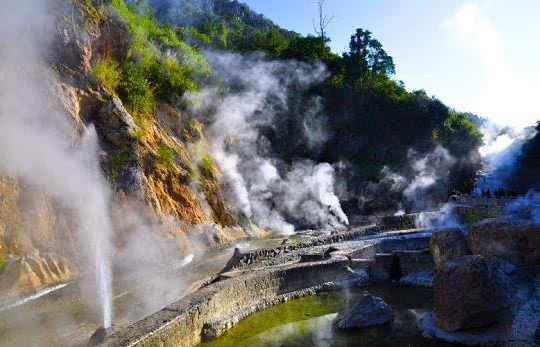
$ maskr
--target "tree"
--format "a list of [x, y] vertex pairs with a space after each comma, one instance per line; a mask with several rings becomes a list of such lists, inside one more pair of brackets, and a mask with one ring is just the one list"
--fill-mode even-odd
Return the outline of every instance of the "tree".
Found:
[[305, 61], [314, 60], [321, 60], [328, 61], [339, 57], [333, 54], [328, 46], [326, 45], [322, 55], [321, 56], [320, 43], [320, 38], [312, 35], [309, 35], [305, 37], [298, 37], [293, 39], [282, 53], [282, 57], [286, 59], [293, 59]]
[[327, 26], [331, 23], [334, 18], [333, 14], [329, 19], [324, 13], [324, 0], [318, 0], [317, 2], [319, 13], [319, 23], [317, 24], [313, 20], [314, 29], [320, 40], [320, 53], [321, 51], [320, 57], [324, 58], [325, 51], [325, 47], [327, 40], [326, 34], [327, 34], [326, 30]]
[[376, 74], [383, 74], [388, 75], [395, 74], [395, 66], [392, 57], [387, 54], [382, 47], [382, 44], [376, 39], [372, 38], [372, 34], [370, 31], [359, 28], [354, 35], [351, 36], [350, 47], [350, 52], [345, 55], [354, 59]]

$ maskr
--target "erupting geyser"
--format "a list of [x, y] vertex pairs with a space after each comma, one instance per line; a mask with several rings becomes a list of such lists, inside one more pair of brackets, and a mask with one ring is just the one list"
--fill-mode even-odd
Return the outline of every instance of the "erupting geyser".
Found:
[[87, 168], [85, 172], [88, 177], [83, 177], [81, 189], [80, 204], [86, 208], [79, 210], [85, 212], [80, 217], [83, 242], [87, 242], [91, 251], [88, 255], [89, 264], [93, 273], [97, 291], [99, 296], [103, 327], [106, 329], [111, 327], [112, 321], [112, 303], [110, 263], [110, 239], [111, 230], [110, 217], [108, 213], [108, 204], [110, 197], [110, 191], [101, 175], [97, 154], [99, 149], [97, 135], [94, 128], [90, 127], [83, 139], [80, 150], [83, 164]]
[[80, 253], [75, 259], [82, 273], [92, 281], [84, 288], [89, 299], [94, 300], [93, 294], [98, 293], [103, 326], [109, 329], [112, 320], [110, 258], [112, 252], [110, 245], [111, 224], [109, 212], [111, 197], [111, 189], [103, 175], [100, 165], [98, 137], [93, 125], [88, 125], [82, 138], [73, 137], [73, 125], [55, 96], [55, 87], [59, 82], [47, 59], [55, 36], [55, 13], [51, 13], [50, 2], [45, 0], [24, 0], [15, 2], [8, 2], [0, 15], [0, 53], [0, 128], [2, 132], [0, 139], [0, 174], [19, 178], [29, 185], [45, 193], [67, 212], [74, 227], [73, 232], [79, 242]]

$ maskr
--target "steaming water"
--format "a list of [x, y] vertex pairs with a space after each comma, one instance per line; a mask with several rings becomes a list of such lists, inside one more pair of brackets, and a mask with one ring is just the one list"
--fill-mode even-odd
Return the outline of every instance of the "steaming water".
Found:
[[348, 332], [339, 331], [336, 326], [343, 313], [359, 298], [361, 291], [353, 289], [348, 296], [341, 292], [319, 294], [290, 301], [253, 314], [239, 323], [224, 335], [214, 340], [200, 344], [200, 347], [236, 347], [297, 346], [301, 347], [310, 346], [322, 347], [347, 346], [369, 347], [378, 346], [382, 347], [399, 346], [456, 346], [458, 345], [425, 340], [416, 329], [416, 321], [432, 308], [432, 290], [428, 289], [394, 287], [389, 285], [368, 288], [369, 292], [382, 298], [395, 310], [395, 318], [391, 325], [386, 325]]
[[111, 264], [110, 259], [111, 252], [110, 247], [111, 224], [108, 209], [109, 198], [111, 193], [101, 174], [97, 153], [99, 148], [96, 130], [92, 126], [84, 136], [80, 151], [83, 164], [87, 169], [83, 175], [79, 201], [80, 205], [79, 209], [81, 224], [82, 241], [89, 246], [92, 251], [89, 255], [95, 274], [95, 286], [98, 292], [102, 316], [102, 323], [104, 328], [110, 328], [112, 320]]
[[[54, 287], [39, 293], [40, 297], [32, 296], [0, 312], [0, 347], [23, 346], [85, 346], [91, 334], [98, 328], [103, 315], [88, 303], [98, 299], [95, 291], [89, 292], [80, 292], [76, 282], [59, 288]], [[112, 321], [116, 326], [127, 326], [159, 310], [187, 294], [191, 284], [204, 280], [222, 269], [233, 254], [235, 245], [215, 249], [210, 253], [189, 255], [176, 264], [164, 265], [149, 274], [121, 273], [113, 278], [113, 287], [114, 291], [111, 303], [114, 307]], [[253, 248], [278, 245], [281, 240], [259, 240], [251, 242]]]

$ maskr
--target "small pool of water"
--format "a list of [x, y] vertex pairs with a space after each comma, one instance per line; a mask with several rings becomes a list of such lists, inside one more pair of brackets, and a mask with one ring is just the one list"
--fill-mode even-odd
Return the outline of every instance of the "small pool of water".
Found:
[[366, 291], [383, 299], [395, 310], [395, 319], [391, 324], [354, 331], [344, 332], [337, 329], [337, 323], [349, 307], [353, 305], [359, 298], [363, 290], [352, 289], [314, 295], [293, 300], [255, 313], [240, 322], [225, 334], [211, 341], [200, 343], [200, 347], [246, 347], [311, 346], [323, 347], [354, 346], [373, 346], [377, 347], [402, 346], [457, 346], [423, 339], [416, 329], [416, 321], [432, 308], [432, 291], [428, 289], [408, 288], [387, 285], [367, 288]]

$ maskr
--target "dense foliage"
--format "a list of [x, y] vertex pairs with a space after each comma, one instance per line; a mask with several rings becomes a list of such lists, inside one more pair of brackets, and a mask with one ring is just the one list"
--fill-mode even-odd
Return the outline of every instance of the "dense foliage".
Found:
[[122, 0], [111, 0], [111, 6], [116, 16], [126, 23], [130, 34], [128, 51], [124, 60], [117, 62], [110, 57], [104, 57], [94, 65], [94, 80], [110, 92], [120, 96], [129, 110], [139, 117], [151, 114], [156, 100], [168, 102], [176, 102], [185, 91], [197, 90], [199, 86], [197, 82], [209, 76], [210, 70], [206, 61], [197, 50], [180, 39], [178, 34], [171, 26], [159, 24], [154, 18], [154, 11], [141, 1], [127, 3]]
[[[474, 115], [456, 112], [422, 90], [411, 92], [406, 90], [404, 84], [391, 78], [396, 71], [393, 60], [368, 30], [359, 29], [351, 36], [350, 50], [341, 56], [330, 51], [327, 38], [323, 48], [319, 37], [301, 35], [281, 28], [236, 0], [125, 0], [112, 0], [112, 6], [120, 18], [128, 24], [131, 36], [127, 57], [121, 63], [104, 59], [95, 66], [94, 79], [110, 91], [118, 94], [134, 114], [151, 114], [155, 100], [178, 104], [182, 92], [196, 90], [212, 73], [199, 50], [203, 47], [241, 52], [263, 51], [267, 59], [293, 59], [306, 62], [323, 61], [330, 73], [325, 81], [291, 100], [291, 108], [278, 116], [278, 124], [264, 130], [277, 157], [286, 162], [307, 158], [315, 161], [342, 162], [349, 166], [348, 178], [352, 190], [365, 181], [378, 182], [384, 168], [411, 178], [409, 153], [428, 153], [438, 146], [445, 147], [456, 160], [449, 171], [449, 184], [444, 186], [444, 190], [471, 191], [480, 160], [477, 150], [482, 143], [482, 137], [477, 127], [483, 121]], [[306, 118], [305, 104], [314, 97], [322, 99], [324, 120], [329, 136], [323, 146], [315, 149], [299, 136], [305, 123], [312, 120]]]

